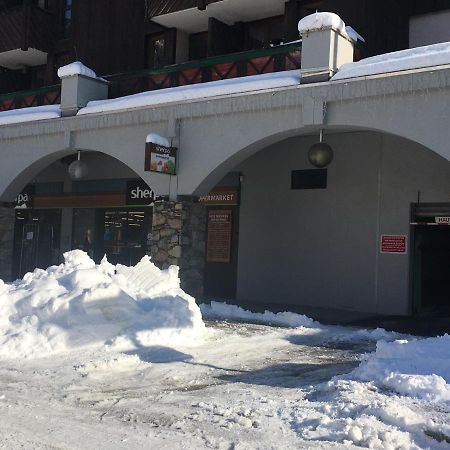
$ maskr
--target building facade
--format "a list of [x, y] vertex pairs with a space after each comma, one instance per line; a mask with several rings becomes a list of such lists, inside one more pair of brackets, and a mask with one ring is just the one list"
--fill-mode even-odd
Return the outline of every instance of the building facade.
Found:
[[[207, 59], [109, 79], [109, 93], [99, 94], [103, 80], [91, 81], [98, 86], [85, 89], [86, 76], [73, 74], [64, 78], [57, 94], [63, 117], [17, 121], [6, 119], [0, 127], [0, 148], [7, 157], [1, 169], [0, 187], [2, 240], [0, 244], [0, 276], [8, 281], [33, 269], [59, 263], [65, 251], [80, 247], [98, 261], [106, 254], [111, 263], [133, 264], [146, 253], [161, 267], [179, 264], [183, 287], [197, 297], [229, 299], [243, 303], [340, 309], [375, 314], [410, 314], [421, 310], [446, 307], [450, 275], [450, 240], [446, 225], [450, 215], [450, 164], [448, 114], [450, 95], [450, 70], [447, 64], [432, 65], [333, 80], [328, 79], [339, 69], [331, 65], [326, 80], [301, 76], [324, 68], [309, 66], [306, 38], [302, 41], [217, 57], [206, 52]], [[158, 9], [142, 4], [143, 10], [152, 27], [168, 29], [169, 18], [177, 35], [175, 58], [182, 53], [180, 36], [195, 49], [198, 22], [207, 23], [207, 44], [217, 49], [220, 39], [212, 40], [215, 28], [223, 28], [225, 2], [205, 2], [174, 2]], [[162, 135], [177, 151], [176, 174], [149, 171], [145, 159], [146, 138], [150, 134]], [[419, 23], [443, 22], [448, 11], [421, 11], [406, 29], [406, 42], [430, 44], [445, 40], [446, 27], [421, 28]], [[308, 161], [308, 151], [319, 138], [319, 131], [333, 150], [333, 162], [319, 170]], [[89, 170], [81, 180], [70, 176], [68, 168], [79, 157]], [[263, 20], [278, 16], [278, 8], [305, 8], [298, 1], [275, 6]], [[78, 104], [67, 104], [74, 88], [79, 89]], [[299, 14], [281, 14], [285, 26], [295, 16], [294, 28]], [[153, 51], [152, 64], [168, 49], [164, 35], [163, 52]], [[227, 13], [241, 14], [244, 31], [248, 12], [232, 9]], [[153, 91], [153, 96], [123, 97], [141, 91]], [[247, 75], [257, 75], [237, 85], [232, 80]], [[13, 105], [26, 106], [22, 97], [15, 95]], [[108, 102], [88, 105], [87, 101], [109, 98]], [[370, 33], [354, 27], [368, 41]], [[5, 105], [2, 117], [12, 117]], [[212, 81], [199, 90], [202, 82]]]

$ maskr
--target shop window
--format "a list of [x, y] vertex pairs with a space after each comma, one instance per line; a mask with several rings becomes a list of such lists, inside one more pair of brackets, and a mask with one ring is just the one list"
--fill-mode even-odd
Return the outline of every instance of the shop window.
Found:
[[161, 67], [165, 65], [165, 60], [166, 44], [164, 34], [160, 33], [155, 35], [153, 34], [146, 36], [145, 49], [145, 63], [147, 68], [157, 68]]

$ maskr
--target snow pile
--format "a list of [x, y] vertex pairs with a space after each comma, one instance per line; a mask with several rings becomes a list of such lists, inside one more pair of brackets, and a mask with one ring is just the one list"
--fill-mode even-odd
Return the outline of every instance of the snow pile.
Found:
[[414, 48], [380, 55], [360, 60], [360, 61], [343, 65], [337, 74], [332, 77], [332, 81], [379, 74], [393, 72], [450, 64], [450, 42], [446, 42], [432, 45]]
[[374, 381], [377, 385], [394, 391], [400, 394], [433, 401], [450, 401], [450, 335], [445, 335], [440, 337], [417, 340], [397, 340], [393, 342], [378, 341], [375, 353], [368, 355], [366, 360], [356, 369], [352, 373], [357, 379], [365, 381]]
[[210, 305], [206, 304], [201, 304], [200, 307], [202, 313], [205, 318], [216, 319], [224, 319], [257, 322], [274, 325], [292, 327], [310, 327], [319, 328], [322, 326], [319, 323], [311, 319], [306, 316], [290, 312], [284, 312], [274, 313], [266, 310], [264, 313], [255, 313], [244, 309], [235, 305], [231, 305], [226, 303], [212, 301]]
[[336, 30], [343, 36], [348, 37], [345, 24], [344, 22], [337, 14], [329, 12], [316, 12], [301, 19], [298, 23], [298, 30], [300, 35], [307, 34], [312, 31], [316, 31], [324, 29], [332, 28]]
[[40, 120], [58, 118], [61, 116], [60, 105], [44, 105], [46, 106], [31, 107], [5, 111], [0, 112], [0, 125], [5, 125], [9, 124], [26, 122]]
[[104, 345], [119, 350], [132, 349], [156, 344], [167, 345], [197, 338], [204, 333], [204, 325], [200, 311], [193, 298], [181, 290], [176, 265], [162, 271], [152, 264], [147, 255], [135, 267], [113, 266], [104, 259], [98, 266], [81, 250], [75, 250], [64, 254], [65, 262], [58, 266], [52, 266], [46, 270], [38, 269], [11, 284], [0, 282], [0, 357], [13, 358], [41, 356], [82, 347], [96, 347]]
[[57, 74], [60, 79], [76, 75], [80, 75], [91, 78], [98, 78], [95, 72], [80, 62], [77, 61], [64, 66], [59, 68]]
[[105, 100], [90, 101], [86, 107], [81, 109], [77, 115], [81, 115], [124, 110], [141, 107], [152, 106], [169, 103], [179, 103], [185, 101], [202, 99], [208, 97], [227, 95], [291, 86], [299, 85], [300, 81], [299, 70], [288, 71], [257, 75], [190, 85], [145, 92], [115, 99]]
[[166, 147], [170, 147], [170, 144], [168, 139], [159, 135], [155, 133], [151, 133], [147, 135], [146, 140], [147, 143], [151, 143], [162, 146]]

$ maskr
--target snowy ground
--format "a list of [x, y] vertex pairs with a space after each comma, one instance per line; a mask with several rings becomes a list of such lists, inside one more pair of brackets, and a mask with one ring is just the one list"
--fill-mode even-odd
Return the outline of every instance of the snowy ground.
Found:
[[176, 266], [161, 272], [146, 256], [134, 267], [114, 266], [103, 260], [98, 266], [82, 251], [66, 252], [64, 264], [37, 270], [10, 284], [0, 283], [0, 449], [217, 449], [368, 448], [401, 449], [450, 448], [450, 336], [418, 340], [382, 330], [364, 330], [322, 325], [304, 316], [291, 313], [251, 313], [237, 307], [214, 302], [199, 309], [193, 298], [181, 290]]
[[305, 448], [358, 448], [354, 442], [375, 448], [447, 448], [442, 431], [444, 424], [449, 422], [449, 409], [442, 403], [397, 396], [365, 382], [353, 381], [348, 377], [329, 383], [332, 377], [347, 373], [358, 366], [361, 353], [374, 350], [374, 333], [362, 333], [337, 327], [303, 328], [283, 328], [221, 321], [207, 323], [209, 332], [202, 343], [194, 346], [171, 348], [155, 346], [125, 353], [97, 350], [89, 353], [74, 352], [49, 358], [26, 360], [5, 360], [0, 363], [0, 448], [53, 449], [177, 448], [260, 449]]

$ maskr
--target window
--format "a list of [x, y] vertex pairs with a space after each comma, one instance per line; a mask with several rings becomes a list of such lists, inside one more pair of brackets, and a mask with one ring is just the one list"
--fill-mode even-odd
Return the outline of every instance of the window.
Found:
[[164, 36], [163, 32], [159, 34], [151, 34], [146, 37], [145, 48], [145, 63], [147, 68], [157, 68], [161, 67], [165, 65], [165, 55], [166, 45]]
[[73, 0], [64, 0], [63, 17], [63, 33], [64, 37], [68, 37], [70, 33], [72, 18], [72, 4]]

